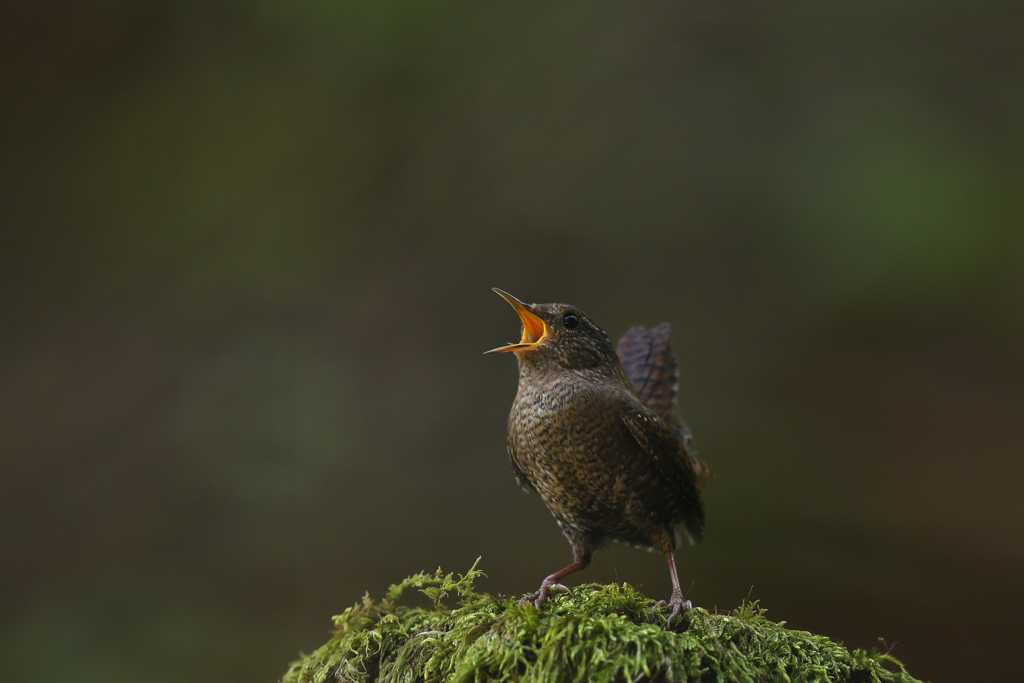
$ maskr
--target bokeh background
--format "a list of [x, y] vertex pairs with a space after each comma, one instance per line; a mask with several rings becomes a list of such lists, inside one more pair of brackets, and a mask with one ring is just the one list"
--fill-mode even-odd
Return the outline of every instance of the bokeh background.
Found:
[[[866, 648], [892, 644], [916, 676], [934, 681], [1015, 681], [1024, 597], [1024, 411], [1024, 5], [1018, 2], [873, 1], [766, 3], [735, 0], [541, 3], [140, 0], [85, 3], [5, 3], [0, 11], [0, 202], [3, 228], [0, 240], [0, 680], [9, 681], [274, 682], [292, 659], [327, 639], [331, 615], [417, 570], [465, 571], [479, 555], [492, 593], [524, 594], [571, 555], [540, 500], [519, 491], [507, 467], [503, 432], [516, 381], [513, 358], [480, 355], [519, 334], [516, 316], [489, 288], [498, 285], [529, 301], [574, 302], [616, 336], [632, 324], [673, 323], [683, 379], [681, 401], [703, 456], [720, 477], [707, 490], [707, 541], [678, 552], [686, 594], [703, 607], [735, 608], [749, 593], [774, 618]], [[612, 545], [576, 581], [629, 581], [656, 597], [668, 596], [669, 581], [662, 557]]]

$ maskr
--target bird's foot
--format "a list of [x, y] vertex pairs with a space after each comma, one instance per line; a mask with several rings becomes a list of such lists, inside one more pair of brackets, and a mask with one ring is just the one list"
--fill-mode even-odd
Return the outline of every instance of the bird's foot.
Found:
[[673, 608], [666, 623], [666, 629], [670, 629], [682, 613], [692, 609], [692, 603], [688, 600], [684, 600], [681, 592], [674, 592], [668, 602], [662, 600], [655, 604], [655, 609], [667, 607]]
[[520, 605], [531, 604], [539, 609], [547, 599], [549, 595], [552, 591], [567, 593], [573, 595], [571, 589], [559, 583], [550, 583], [544, 582], [539, 590], [534, 593], [524, 596], [519, 602]]

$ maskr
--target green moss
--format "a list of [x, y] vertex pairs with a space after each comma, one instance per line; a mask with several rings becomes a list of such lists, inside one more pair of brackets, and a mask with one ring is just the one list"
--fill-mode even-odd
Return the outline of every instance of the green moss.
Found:
[[[689, 611], [673, 631], [664, 630], [666, 610], [652, 610], [653, 602], [628, 585], [582, 585], [568, 594], [554, 594], [541, 610], [473, 591], [473, 581], [482, 574], [473, 566], [465, 576], [417, 574], [392, 587], [379, 604], [368, 598], [333, 619], [338, 631], [322, 648], [292, 664], [282, 683], [456, 681], [529, 681], [538, 683], [643, 681], [830, 682], [846, 681], [915, 683], [898, 660], [888, 655], [851, 651], [827, 638], [785, 628], [766, 619], [756, 603], [747, 603], [731, 614], [712, 614], [700, 608]], [[432, 610], [398, 605], [408, 589], [418, 589], [434, 602]], [[449, 609], [442, 601], [454, 597], [459, 605]]]

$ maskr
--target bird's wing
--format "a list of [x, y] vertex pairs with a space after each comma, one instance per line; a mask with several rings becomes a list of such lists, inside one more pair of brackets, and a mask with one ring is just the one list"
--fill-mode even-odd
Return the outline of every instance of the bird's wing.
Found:
[[691, 466], [699, 481], [703, 482], [708, 476], [713, 476], [705, 463], [696, 458], [695, 444], [688, 427], [679, 413], [677, 399], [679, 380], [678, 361], [671, 345], [671, 326], [667, 323], [662, 323], [648, 330], [639, 326], [632, 327], [620, 338], [617, 348], [618, 355], [634, 388], [640, 396], [669, 427], [683, 444], [691, 461]]
[[622, 419], [631, 434], [643, 450], [651, 459], [655, 467], [664, 479], [671, 483], [676, 490], [686, 497], [688, 513], [684, 520], [687, 533], [691, 543], [700, 542], [703, 532], [704, 510], [700, 495], [696, 487], [701, 473], [693, 465], [694, 459], [689, 456], [672, 428], [649, 408], [643, 406], [623, 414]]
[[510, 437], [507, 441], [507, 448], [509, 456], [510, 467], [518, 483], [522, 489], [528, 493], [536, 491], [533, 486], [522, 469], [517, 462], [512, 439]]

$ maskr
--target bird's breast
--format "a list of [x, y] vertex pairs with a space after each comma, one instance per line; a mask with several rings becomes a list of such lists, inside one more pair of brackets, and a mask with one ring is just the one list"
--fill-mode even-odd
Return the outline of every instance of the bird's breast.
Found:
[[586, 526], [596, 520], [614, 516], [623, 505], [623, 482], [630, 477], [630, 463], [636, 463], [639, 445], [633, 440], [621, 419], [621, 408], [614, 391], [603, 391], [584, 382], [570, 384], [550, 383], [542, 389], [530, 386], [520, 387], [509, 421], [509, 435], [516, 464], [557, 517]]

